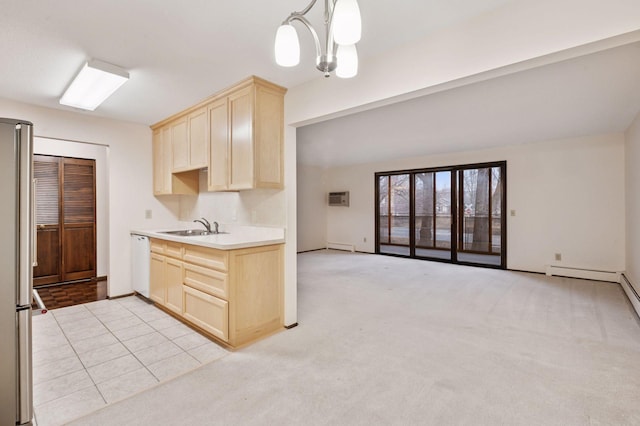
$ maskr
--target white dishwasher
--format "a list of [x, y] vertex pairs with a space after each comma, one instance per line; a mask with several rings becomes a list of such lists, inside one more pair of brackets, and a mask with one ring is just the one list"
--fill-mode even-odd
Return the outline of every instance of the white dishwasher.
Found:
[[150, 274], [150, 242], [148, 237], [131, 233], [131, 266], [132, 286], [133, 290], [147, 298], [149, 298]]

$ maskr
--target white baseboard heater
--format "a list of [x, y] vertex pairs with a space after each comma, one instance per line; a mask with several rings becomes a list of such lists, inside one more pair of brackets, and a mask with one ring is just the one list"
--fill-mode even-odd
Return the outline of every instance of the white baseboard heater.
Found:
[[332, 249], [346, 251], [355, 252], [355, 245], [346, 243], [332, 242], [327, 242], [326, 247], [328, 249]]
[[633, 306], [637, 314], [640, 316], [640, 296], [632, 284], [624, 273], [621, 275], [620, 284], [622, 287]]
[[558, 266], [556, 265], [547, 265], [546, 270], [546, 276], [562, 276], [566, 277], [605, 281], [619, 283], [620, 281], [620, 272], [588, 269], [582, 268]]

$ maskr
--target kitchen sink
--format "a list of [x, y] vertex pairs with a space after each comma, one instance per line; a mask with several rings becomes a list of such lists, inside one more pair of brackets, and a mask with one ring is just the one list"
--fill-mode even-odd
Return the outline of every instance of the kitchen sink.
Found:
[[199, 229], [187, 229], [189, 230], [161, 231], [161, 233], [178, 236], [203, 236], [212, 235], [227, 234], [227, 232], [220, 232], [216, 233], [205, 230]]

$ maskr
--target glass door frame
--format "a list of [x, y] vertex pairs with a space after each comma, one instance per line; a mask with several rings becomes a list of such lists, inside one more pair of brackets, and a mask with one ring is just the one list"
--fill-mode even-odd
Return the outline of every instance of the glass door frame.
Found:
[[[507, 162], [502, 160], [494, 162], [478, 163], [450, 166], [383, 172], [375, 172], [374, 177], [375, 194], [374, 198], [375, 214], [375, 253], [389, 256], [406, 257], [440, 262], [483, 267], [495, 269], [506, 269], [507, 261]], [[464, 252], [459, 238], [463, 221], [458, 214], [460, 210], [460, 202], [463, 207], [462, 179], [458, 178], [466, 170], [472, 169], [493, 168], [500, 167], [501, 177], [501, 211], [500, 224], [501, 228], [500, 239], [500, 265], [462, 261], [458, 259], [458, 251]], [[415, 176], [420, 173], [436, 173], [439, 172], [450, 172], [451, 176], [451, 236], [450, 259], [416, 256], [415, 216]], [[379, 204], [380, 196], [380, 177], [409, 174], [410, 211], [409, 224], [409, 256], [399, 254], [380, 252], [380, 208]], [[493, 228], [490, 221], [489, 229]], [[435, 230], [434, 228], [434, 242], [435, 240]]]

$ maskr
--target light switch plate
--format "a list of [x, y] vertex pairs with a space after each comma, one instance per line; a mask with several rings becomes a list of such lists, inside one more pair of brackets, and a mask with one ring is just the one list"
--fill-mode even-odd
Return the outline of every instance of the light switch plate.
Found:
[[151, 219], [152, 217], [152, 210], [148, 209], [146, 210], [145, 211], [145, 219]]

